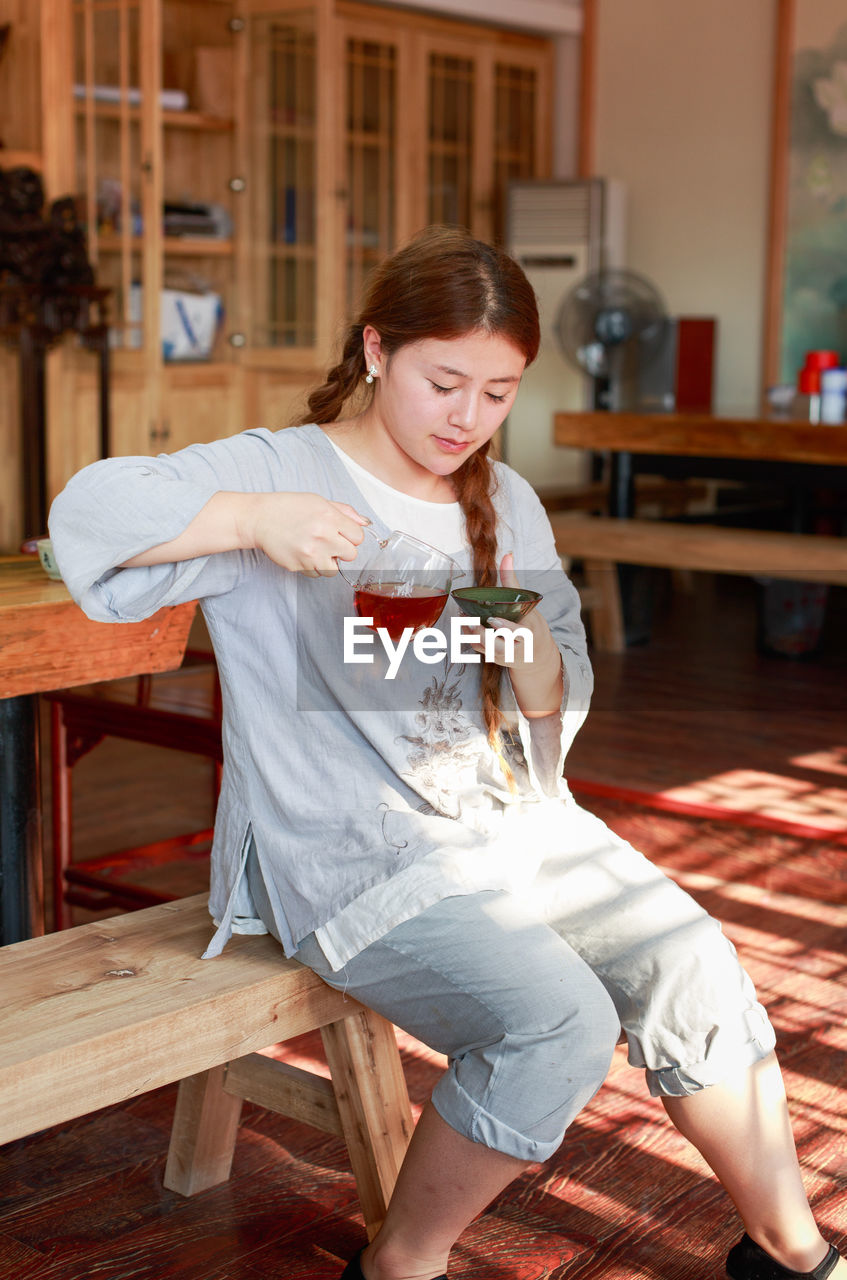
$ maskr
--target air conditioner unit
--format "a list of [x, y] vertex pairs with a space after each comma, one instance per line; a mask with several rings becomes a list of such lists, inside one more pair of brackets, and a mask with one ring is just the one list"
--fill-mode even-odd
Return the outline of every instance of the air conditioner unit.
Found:
[[618, 181], [600, 178], [583, 180], [516, 181], [509, 184], [507, 195], [507, 249], [523, 268], [538, 297], [541, 327], [541, 344], [537, 360], [524, 375], [516, 403], [504, 425], [504, 459], [536, 487], [580, 483], [587, 479], [588, 462], [583, 452], [556, 447], [552, 439], [553, 413], [590, 407], [590, 382], [567, 363], [552, 331], [562, 302], [571, 287], [592, 271], [624, 265], [624, 189]]

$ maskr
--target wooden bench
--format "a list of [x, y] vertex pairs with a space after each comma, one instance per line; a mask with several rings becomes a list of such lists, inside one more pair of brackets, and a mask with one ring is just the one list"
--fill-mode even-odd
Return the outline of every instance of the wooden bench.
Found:
[[[347, 1146], [368, 1233], [372, 1238], [381, 1223], [412, 1129], [410, 1107], [393, 1027], [351, 998], [334, 991], [298, 961], [285, 959], [277, 943], [268, 936], [236, 936], [218, 959], [200, 960], [211, 933], [205, 893], [0, 948], [0, 1144], [180, 1080], [164, 1180], [166, 1187], [188, 1196], [228, 1180], [242, 1103], [245, 1099], [343, 1137]], [[258, 1051], [319, 1027], [332, 1079], [288, 1065]]]
[[751, 575], [847, 586], [847, 540], [835, 537], [633, 519], [570, 516], [553, 513], [550, 518], [559, 554], [565, 559], [582, 561], [586, 585], [581, 593], [583, 608], [590, 620], [593, 645], [598, 649], [619, 652], [626, 648], [616, 564], [632, 564], [686, 570]]
[[[707, 482], [687, 479], [678, 480], [639, 475], [634, 480], [634, 501], [636, 514], [651, 514], [644, 508], [653, 508], [661, 517], [672, 517], [684, 514], [692, 504], [705, 504], [709, 499], [711, 486]], [[609, 484], [599, 481], [580, 484], [535, 486], [538, 495], [548, 513], [563, 511], [582, 511], [607, 515], [609, 504]]]

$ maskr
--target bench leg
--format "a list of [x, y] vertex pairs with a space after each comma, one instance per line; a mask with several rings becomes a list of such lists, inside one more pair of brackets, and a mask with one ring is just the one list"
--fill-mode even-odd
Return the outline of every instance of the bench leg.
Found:
[[373, 1238], [381, 1226], [413, 1129], [409, 1100], [393, 1026], [370, 1010], [363, 1009], [354, 1015], [322, 1028], [322, 1035], [345, 1139], [369, 1238]]
[[225, 1067], [220, 1066], [180, 1081], [177, 1103], [164, 1178], [164, 1186], [185, 1196], [190, 1196], [226, 1181], [229, 1177], [243, 1100], [225, 1092], [223, 1086]]
[[189, 1077], [180, 1083], [164, 1180], [165, 1187], [187, 1197], [222, 1183], [229, 1178], [243, 1095], [284, 1115], [292, 1115], [328, 1132], [339, 1132], [345, 1140], [368, 1235], [372, 1239], [382, 1223], [413, 1128], [410, 1103], [392, 1024], [361, 1006], [358, 1011], [321, 1029], [331, 1077], [334, 1105], [323, 1096], [329, 1082], [314, 1081], [309, 1075], [253, 1054], [233, 1064], [229, 1081], [223, 1066]]
[[586, 582], [590, 590], [590, 608], [591, 636], [594, 647], [600, 651], [624, 652], [626, 647], [619, 579], [616, 563], [586, 560], [583, 567]]

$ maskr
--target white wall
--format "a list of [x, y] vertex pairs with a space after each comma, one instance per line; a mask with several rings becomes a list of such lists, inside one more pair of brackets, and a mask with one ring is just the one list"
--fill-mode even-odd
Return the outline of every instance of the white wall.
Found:
[[660, 289], [672, 314], [716, 315], [719, 321], [716, 409], [722, 412], [756, 412], [759, 400], [766, 256], [771, 102], [777, 0], [598, 0], [595, 172], [623, 179], [627, 189], [627, 266], [650, 277]]

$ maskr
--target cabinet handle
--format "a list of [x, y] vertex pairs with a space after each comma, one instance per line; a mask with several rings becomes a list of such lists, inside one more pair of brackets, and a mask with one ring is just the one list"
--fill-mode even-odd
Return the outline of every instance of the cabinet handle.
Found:
[[242, 348], [246, 346], [246, 335], [242, 332], [237, 331], [230, 334], [228, 338], [229, 344], [234, 348]]
[[240, 33], [245, 29], [246, 25], [245, 20], [239, 17], [233, 17], [228, 21], [227, 26], [229, 31], [235, 33]]
[[229, 180], [228, 185], [230, 190], [235, 193], [241, 193], [245, 191], [247, 185], [246, 180], [242, 177], [234, 177]]

